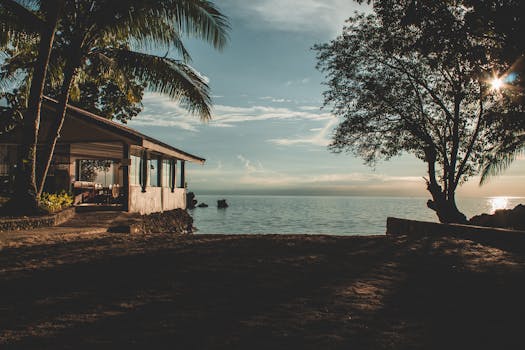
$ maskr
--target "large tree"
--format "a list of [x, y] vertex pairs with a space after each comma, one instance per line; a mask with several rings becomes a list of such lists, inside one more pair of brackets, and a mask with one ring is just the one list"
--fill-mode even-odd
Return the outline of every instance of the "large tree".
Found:
[[[19, 161], [17, 165], [16, 188], [16, 195], [11, 204], [15, 209], [21, 208], [30, 212], [36, 212], [38, 208], [38, 190], [36, 180], [37, 148], [40, 119], [40, 112], [46, 76], [56, 29], [64, 1], [60, 0], [49, 0], [42, 3], [37, 0], [0, 0], [0, 17], [2, 21], [0, 28], [0, 48], [3, 50], [7, 48], [11, 50], [28, 40], [38, 38], [38, 49], [36, 57], [28, 63], [32, 66], [31, 74], [32, 80], [27, 98], [27, 107], [23, 112], [23, 117], [21, 121], [21, 126], [25, 136], [20, 149]], [[10, 79], [2, 79], [2, 84]]]
[[[58, 118], [52, 128], [53, 139], [49, 141], [37, 193], [42, 192], [54, 149], [64, 121], [71, 90], [80, 70], [91, 63], [91, 59], [95, 59], [114, 75], [119, 75], [124, 79], [132, 78], [147, 84], [148, 89], [167, 94], [172, 98], [178, 100], [189, 112], [198, 114], [204, 120], [211, 118], [210, 109], [211, 101], [206, 80], [202, 76], [186, 63], [190, 58], [182, 42], [181, 35], [186, 34], [206, 41], [218, 48], [222, 48], [227, 40], [228, 23], [225, 17], [211, 2], [204, 0], [132, 0], [124, 2], [102, 1], [78, 1], [66, 3], [60, 34], [57, 37], [57, 48], [63, 61], [63, 76], [59, 96]], [[130, 49], [131, 44], [149, 50], [153, 45], [167, 46], [178, 51], [181, 59], [175, 59], [148, 54], [143, 51], [134, 51]]]
[[[342, 35], [328, 43], [316, 46], [318, 54], [318, 67], [326, 74], [328, 90], [324, 93], [325, 101], [342, 120], [337, 128], [330, 148], [335, 152], [349, 151], [361, 157], [369, 164], [404, 153], [413, 154], [427, 164], [428, 175], [425, 179], [431, 198], [427, 203], [428, 207], [435, 211], [441, 222], [465, 222], [466, 218], [456, 206], [455, 190], [470, 177], [478, 173], [484, 155], [496, 144], [506, 137], [503, 114], [505, 105], [502, 93], [492, 90], [489, 81], [493, 66], [484, 44], [464, 30], [465, 12], [453, 6], [436, 7], [428, 27], [410, 25], [403, 2], [380, 1], [374, 5], [375, 14], [369, 15], [357, 15], [349, 19]], [[431, 27], [439, 32], [426, 31]]]
[[[396, 1], [394, 7], [391, 0], [375, 0], [375, 6], [382, 18], [392, 18], [391, 14], [394, 10], [398, 15], [393, 17], [402, 18], [402, 24], [416, 28], [424, 33], [422, 37], [427, 38], [414, 48], [427, 53], [440, 54], [444, 47], [449, 47], [448, 42], [456, 40], [456, 32], [446, 29], [457, 28], [464, 33], [463, 37], [469, 38], [482, 46], [482, 51], [489, 57], [494, 76], [500, 79], [500, 88], [504, 93], [501, 97], [506, 99], [504, 112], [507, 116], [507, 121], [501, 126], [509, 131], [508, 135], [485, 154], [482, 166], [481, 183], [486, 182], [491, 176], [498, 175], [512, 163], [525, 149], [525, 115], [524, 111], [525, 99], [525, 41], [521, 39], [525, 28], [525, 2], [520, 0], [438, 0], [428, 1], [406, 0]], [[478, 56], [473, 56], [472, 64], [484, 67]], [[464, 14], [462, 18], [452, 15], [456, 11]]]

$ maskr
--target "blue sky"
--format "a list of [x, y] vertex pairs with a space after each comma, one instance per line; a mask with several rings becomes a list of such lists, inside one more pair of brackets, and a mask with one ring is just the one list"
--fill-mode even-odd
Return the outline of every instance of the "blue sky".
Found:
[[[314, 44], [328, 41], [339, 34], [346, 18], [358, 10], [367, 10], [348, 0], [261, 0], [255, 1], [223, 0], [216, 2], [231, 19], [232, 28], [230, 45], [222, 52], [215, 51], [205, 44], [191, 40], [186, 44], [193, 57], [192, 65], [209, 79], [214, 102], [214, 116], [212, 121], [204, 124], [164, 96], [147, 92], [144, 99], [144, 111], [130, 123], [132, 127], [191, 153], [207, 158], [205, 166], [188, 165], [189, 188], [198, 194], [221, 193], [365, 195], [426, 196], [424, 179], [425, 165], [408, 154], [379, 164], [373, 169], [363, 165], [361, 160], [347, 154], [332, 154], [327, 149], [331, 134], [338, 121], [328, 110], [322, 110], [322, 76], [315, 68], [315, 55], [311, 48]], [[525, 195], [525, 161], [519, 160], [501, 177], [479, 189], [475, 178], [458, 191], [463, 196]]]

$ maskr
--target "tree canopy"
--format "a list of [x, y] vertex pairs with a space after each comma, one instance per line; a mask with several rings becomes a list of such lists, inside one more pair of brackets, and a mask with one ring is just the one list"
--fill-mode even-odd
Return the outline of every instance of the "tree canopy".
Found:
[[[427, 188], [433, 198], [426, 204], [435, 211], [442, 222], [463, 222], [467, 219], [458, 209], [455, 202], [455, 190], [470, 177], [478, 174], [487, 154], [509, 137], [508, 131], [510, 102], [514, 97], [510, 91], [492, 89], [490, 83], [494, 72], [500, 71], [502, 62], [491, 60], [491, 46], [465, 29], [468, 10], [447, 1], [415, 2], [434, 5], [412, 17], [410, 2], [385, 0], [374, 3], [374, 13], [370, 15], [356, 15], [349, 19], [342, 35], [330, 42], [316, 46], [319, 69], [325, 73], [328, 88], [324, 95], [326, 103], [341, 120], [334, 135], [330, 148], [336, 152], [348, 151], [362, 158], [369, 164], [405, 153], [411, 153], [428, 165]], [[412, 18], [417, 18], [418, 22], [414, 25]]]

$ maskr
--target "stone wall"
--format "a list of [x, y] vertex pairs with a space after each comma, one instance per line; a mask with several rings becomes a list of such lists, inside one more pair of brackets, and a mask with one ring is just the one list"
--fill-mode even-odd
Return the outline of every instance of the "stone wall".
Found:
[[134, 221], [129, 227], [129, 233], [167, 233], [184, 235], [193, 233], [193, 218], [183, 209], [176, 209], [174, 210], [169, 210], [161, 212], [144, 215]]
[[63, 223], [72, 218], [75, 214], [75, 208], [71, 207], [63, 210], [57, 213], [43, 216], [0, 219], [0, 232], [4, 231], [23, 230], [28, 230], [41, 227], [50, 227], [59, 225]]
[[389, 217], [387, 220], [387, 235], [418, 235], [422, 236], [429, 235], [439, 235], [456, 236], [469, 239], [478, 239], [488, 240], [499, 239], [525, 241], [525, 231], [520, 231], [505, 229], [469, 225], [453, 224], [445, 224], [433, 222], [428, 222], [411, 220]]

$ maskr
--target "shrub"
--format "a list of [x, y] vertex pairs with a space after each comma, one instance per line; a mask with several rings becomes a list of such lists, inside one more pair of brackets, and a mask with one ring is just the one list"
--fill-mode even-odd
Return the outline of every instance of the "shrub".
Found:
[[58, 194], [54, 193], [43, 193], [40, 198], [40, 208], [49, 213], [54, 213], [62, 210], [69, 207], [73, 204], [73, 197], [69, 194], [64, 191]]

